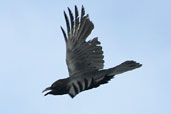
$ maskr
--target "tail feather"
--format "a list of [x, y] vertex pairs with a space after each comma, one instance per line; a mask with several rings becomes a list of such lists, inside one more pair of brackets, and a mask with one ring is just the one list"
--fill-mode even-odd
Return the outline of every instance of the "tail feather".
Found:
[[134, 61], [126, 61], [117, 66], [112, 68], [108, 69], [108, 75], [110, 76], [120, 74], [134, 69], [138, 68], [142, 66], [142, 64], [138, 63], [137, 63]]
[[141, 64], [137, 63], [134, 61], [126, 61], [117, 66], [109, 69], [103, 70], [100, 71], [99, 74], [98, 74], [94, 76], [93, 75], [94, 82], [93, 86], [91, 88], [97, 87], [101, 85], [101, 84], [105, 84], [109, 82], [112, 78], [114, 78], [115, 75], [123, 73], [134, 69], [138, 68], [142, 66]]

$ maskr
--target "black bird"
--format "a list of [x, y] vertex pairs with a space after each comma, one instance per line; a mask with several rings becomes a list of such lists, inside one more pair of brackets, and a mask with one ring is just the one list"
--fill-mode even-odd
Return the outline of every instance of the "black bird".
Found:
[[97, 37], [92, 39], [93, 40], [86, 41], [87, 37], [89, 36], [92, 31], [94, 27], [93, 23], [90, 20], [88, 15], [89, 14], [85, 15], [85, 11], [83, 5], [82, 7], [80, 17], [79, 15], [77, 6], [75, 6], [75, 17], [74, 17], [72, 12], [71, 12], [70, 8], [68, 8], [70, 20], [70, 23], [68, 17], [64, 10], [64, 16], [66, 21], [67, 31], [67, 35], [65, 32], [63, 28], [61, 26], [61, 29], [63, 33], [66, 44], [66, 61], [69, 73], [69, 77], [67, 78], [58, 80], [51, 85], [51, 86], [47, 88], [42, 92], [44, 92], [48, 90], [50, 91], [45, 94], [45, 96], [49, 94], [55, 95], [59, 95], [68, 94], [73, 98], [74, 97], [79, 93], [83, 91], [98, 87], [102, 84], [105, 84], [115, 76], [115, 75], [128, 71], [141, 67], [142, 65], [131, 60], [132, 61], [126, 61], [119, 65], [112, 68], [107, 69], [103, 69], [104, 64], [102, 47], [101, 47]]

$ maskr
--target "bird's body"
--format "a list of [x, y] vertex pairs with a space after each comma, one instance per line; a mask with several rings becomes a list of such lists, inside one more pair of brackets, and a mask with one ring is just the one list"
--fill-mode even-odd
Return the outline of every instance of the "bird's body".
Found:
[[93, 23], [89, 20], [88, 15], [85, 15], [85, 12], [83, 6], [82, 8], [80, 18], [78, 15], [78, 10], [76, 6], [75, 7], [75, 20], [72, 13], [70, 9], [68, 8], [70, 19], [70, 23], [65, 11], [64, 14], [65, 18], [67, 27], [67, 35], [65, 32], [63, 28], [61, 27], [65, 39], [66, 45], [66, 61], [69, 73], [69, 77], [67, 78], [58, 80], [51, 85], [52, 86], [47, 88], [42, 92], [49, 90], [51, 91], [45, 94], [46, 95], [51, 94], [55, 95], [59, 95], [68, 94], [73, 98], [74, 97], [79, 93], [86, 90], [98, 87], [99, 86], [106, 83], [116, 75], [127, 71], [133, 70], [133, 69], [141, 67], [141, 64], [137, 63], [134, 61], [126, 61], [119, 65], [115, 67], [108, 69], [103, 69], [104, 64], [102, 47], [101, 47], [97, 37], [91, 40], [87, 41], [86, 40], [89, 35], [93, 29], [94, 27]]

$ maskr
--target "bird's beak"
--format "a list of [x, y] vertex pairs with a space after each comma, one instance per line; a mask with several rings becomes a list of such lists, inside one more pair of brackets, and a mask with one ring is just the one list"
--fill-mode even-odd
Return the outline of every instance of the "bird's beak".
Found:
[[[52, 90], [51, 87], [50, 87], [46, 88], [46, 89], [42, 91], [42, 93], [49, 90]], [[51, 91], [47, 93], [43, 96], [45, 96], [48, 95]]]

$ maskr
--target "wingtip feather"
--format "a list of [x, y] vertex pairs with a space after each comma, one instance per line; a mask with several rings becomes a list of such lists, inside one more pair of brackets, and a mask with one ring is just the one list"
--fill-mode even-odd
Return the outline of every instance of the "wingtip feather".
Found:
[[61, 28], [65, 41], [66, 43], [67, 41], [67, 37], [65, 32], [63, 28], [62, 27], [62, 26], [59, 27]]

